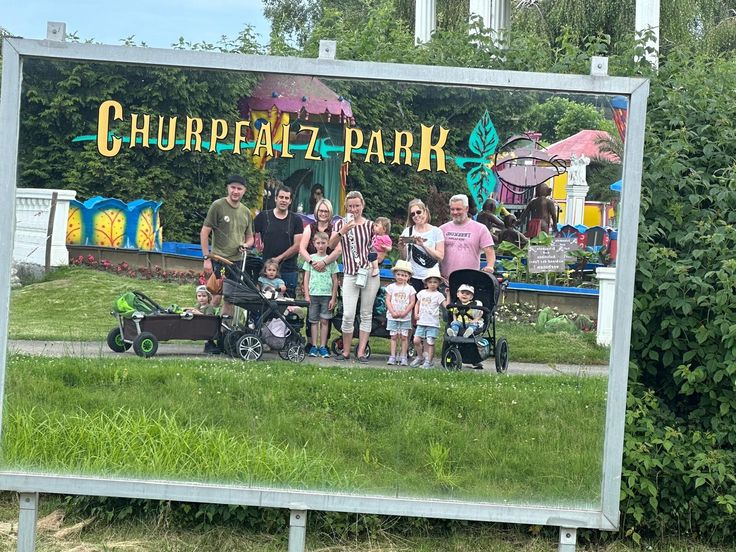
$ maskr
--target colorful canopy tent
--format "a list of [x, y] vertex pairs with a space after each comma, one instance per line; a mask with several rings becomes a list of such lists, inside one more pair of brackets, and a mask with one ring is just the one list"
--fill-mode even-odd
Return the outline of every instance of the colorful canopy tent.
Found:
[[[602, 158], [614, 163], [620, 163], [620, 160], [616, 154], [606, 151], [601, 151], [600, 139], [610, 139], [610, 134], [604, 131], [596, 130], [582, 130], [577, 133], [553, 144], [547, 148], [547, 152], [555, 156], [566, 165], [570, 166], [572, 154], [578, 157], [584, 156], [589, 158], [596, 157]], [[614, 214], [612, 205], [598, 202], [586, 201], [584, 210], [583, 221], [587, 226], [604, 225], [609, 225]], [[567, 205], [567, 189], [568, 177], [566, 173], [552, 179], [552, 198], [560, 207], [560, 219], [564, 221]]]
[[[326, 150], [343, 145], [343, 126], [355, 124], [350, 102], [333, 91], [316, 77], [280, 75], [265, 76], [253, 90], [250, 97], [241, 99], [239, 105], [241, 116], [252, 121], [248, 140], [253, 140], [261, 127], [270, 122], [275, 157], [254, 157], [260, 168], [267, 168], [271, 174], [290, 185], [295, 193], [292, 209], [297, 210], [300, 204], [305, 212], [309, 212], [312, 186], [320, 183], [324, 189], [324, 196], [332, 202], [337, 212], [344, 202], [347, 173], [347, 166], [343, 165], [340, 152]], [[319, 127], [319, 138], [315, 154], [321, 157], [319, 161], [304, 159], [309, 139], [309, 133], [298, 133], [300, 125]], [[283, 129], [289, 123], [290, 152], [295, 156], [290, 159], [282, 159], [280, 149], [283, 138]], [[269, 207], [267, 194], [264, 194], [264, 209]]]

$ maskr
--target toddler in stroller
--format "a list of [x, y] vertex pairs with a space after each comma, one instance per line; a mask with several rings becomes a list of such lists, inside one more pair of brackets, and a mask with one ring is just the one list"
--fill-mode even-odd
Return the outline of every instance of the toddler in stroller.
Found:
[[286, 298], [268, 298], [260, 291], [249, 274], [243, 269], [224, 259], [216, 259], [227, 266], [226, 277], [223, 286], [223, 294], [226, 300], [246, 313], [245, 317], [234, 319], [230, 327], [224, 329], [224, 348], [226, 353], [243, 360], [259, 360], [264, 351], [264, 343], [270, 346], [271, 350], [276, 350], [281, 358], [299, 363], [305, 358], [304, 340], [300, 334], [303, 323], [298, 314], [287, 311], [288, 307], [305, 307], [308, 303]]
[[[496, 337], [495, 311], [501, 294], [501, 285], [495, 275], [477, 270], [464, 269], [454, 271], [449, 278], [450, 293], [461, 300], [447, 305], [448, 317], [448, 330], [443, 342], [441, 359], [443, 367], [449, 370], [460, 370], [463, 364], [470, 364], [477, 369], [483, 369], [482, 361], [494, 356], [497, 373], [506, 373], [508, 366], [508, 344], [505, 337]], [[479, 311], [481, 317], [476, 319], [471, 311]], [[467, 291], [473, 292], [469, 298]]]

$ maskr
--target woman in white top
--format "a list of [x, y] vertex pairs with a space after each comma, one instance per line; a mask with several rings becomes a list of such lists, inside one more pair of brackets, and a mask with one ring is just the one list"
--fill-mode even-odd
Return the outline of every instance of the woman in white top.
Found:
[[[311, 256], [316, 250], [312, 242], [313, 235], [319, 232], [325, 232], [328, 236], [328, 241], [333, 231], [332, 225], [333, 211], [333, 207], [331, 203], [328, 199], [321, 199], [317, 201], [314, 211], [315, 222], [310, 224], [305, 227], [302, 236], [299, 253], [305, 261], [312, 265]], [[334, 249], [328, 247], [327, 252], [327, 256], [324, 260], [314, 263], [313, 268], [319, 272], [323, 272], [328, 264], [338, 259], [342, 251], [339, 243]]]
[[406, 226], [399, 239], [399, 250], [401, 257], [411, 263], [413, 273], [410, 282], [417, 292], [421, 291], [424, 287], [423, 281], [429, 270], [444, 259], [444, 235], [439, 228], [430, 224], [431, 215], [429, 210], [421, 199], [412, 199], [408, 205], [408, 214]]

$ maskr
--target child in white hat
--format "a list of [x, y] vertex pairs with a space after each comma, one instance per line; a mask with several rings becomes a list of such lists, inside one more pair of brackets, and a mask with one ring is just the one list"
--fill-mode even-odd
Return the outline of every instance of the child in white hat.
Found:
[[[412, 326], [412, 314], [416, 298], [416, 290], [408, 283], [412, 273], [410, 262], [399, 259], [392, 269], [395, 278], [395, 282], [386, 287], [387, 329], [391, 336], [390, 354], [387, 364], [392, 365], [408, 366], [408, 336]], [[401, 352], [397, 359], [397, 347], [399, 339], [401, 340]]]
[[440, 307], [445, 306], [446, 302], [444, 294], [438, 290], [441, 282], [440, 268], [436, 265], [429, 269], [423, 281], [426, 287], [417, 294], [414, 311], [417, 322], [414, 338], [414, 345], [417, 355], [410, 365], [414, 367], [421, 366], [427, 370], [433, 366], [434, 344], [439, 335], [440, 327]]
[[216, 310], [215, 306], [211, 304], [212, 296], [210, 292], [207, 289], [206, 285], [200, 285], [196, 287], [196, 296], [197, 306], [190, 311], [196, 314], [201, 314], [214, 315]]
[[479, 309], [465, 308], [471, 305], [483, 306], [481, 302], [473, 299], [474, 295], [474, 287], [467, 284], [461, 284], [458, 289], [457, 296], [459, 306], [450, 306], [447, 311], [454, 317], [447, 330], [448, 336], [456, 336], [471, 337], [482, 325], [483, 311]]

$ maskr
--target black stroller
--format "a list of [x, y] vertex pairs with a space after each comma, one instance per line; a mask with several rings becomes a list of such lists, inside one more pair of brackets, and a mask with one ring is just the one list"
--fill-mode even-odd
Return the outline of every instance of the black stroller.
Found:
[[226, 353], [236, 358], [250, 361], [260, 359], [264, 351], [264, 342], [283, 359], [301, 363], [305, 357], [305, 340], [300, 333], [304, 321], [296, 314], [288, 311], [288, 307], [305, 307], [307, 302], [271, 297], [260, 291], [252, 278], [253, 266], [249, 267], [246, 260], [240, 268], [226, 259], [215, 256], [211, 257], [226, 266], [226, 277], [223, 283], [223, 295], [225, 300], [242, 310], [245, 316], [232, 318], [228, 328], [226, 319], [223, 323], [223, 348]]
[[[482, 369], [482, 361], [494, 356], [497, 373], [506, 373], [508, 366], [508, 344], [505, 337], [496, 338], [495, 312], [501, 293], [502, 285], [495, 275], [472, 269], [454, 271], [449, 277], [450, 297], [455, 298], [460, 284], [467, 284], [474, 287], [474, 299], [481, 302], [482, 306], [473, 305], [472, 308], [482, 310], [483, 314], [483, 325], [471, 336], [467, 337], [444, 335], [441, 358], [442, 366], [449, 370], [460, 370], [463, 364], [471, 364], [475, 368]], [[459, 307], [461, 315], [465, 309], [460, 303], [449, 303], [448, 307]], [[448, 312], [447, 324], [451, 323], [452, 317]]]
[[[385, 294], [386, 296], [386, 287], [380, 286], [373, 305], [372, 324], [370, 337], [391, 338], [390, 332], [387, 329], [387, 312]], [[338, 332], [342, 332], [342, 324], [343, 310], [341, 298], [339, 297], [340, 301], [335, 311], [335, 315], [332, 320], [332, 325]], [[334, 355], [343, 354], [343, 349], [344, 345], [342, 335], [340, 335], [331, 342], [331, 349]], [[360, 298], [356, 307], [356, 315], [354, 323], [354, 338], [358, 338], [360, 327]], [[408, 357], [412, 358], [416, 356], [416, 352], [412, 343], [410, 341], [408, 351]], [[367, 344], [365, 350], [365, 356], [370, 359], [371, 353], [370, 344]]]

